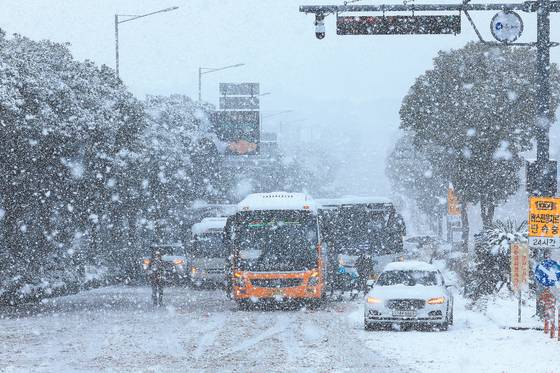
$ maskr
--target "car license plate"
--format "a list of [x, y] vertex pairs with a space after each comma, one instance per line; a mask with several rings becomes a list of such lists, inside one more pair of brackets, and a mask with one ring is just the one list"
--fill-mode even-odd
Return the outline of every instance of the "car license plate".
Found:
[[393, 316], [395, 317], [412, 318], [416, 317], [416, 311], [414, 310], [393, 310]]

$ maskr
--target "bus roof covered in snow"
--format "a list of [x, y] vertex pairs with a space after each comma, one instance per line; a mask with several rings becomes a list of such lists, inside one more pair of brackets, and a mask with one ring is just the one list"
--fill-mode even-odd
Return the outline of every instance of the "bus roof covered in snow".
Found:
[[238, 211], [255, 211], [278, 210], [291, 210], [310, 211], [314, 212], [317, 211], [317, 205], [311, 196], [304, 193], [274, 192], [269, 193], [256, 193], [248, 195], [245, 199], [238, 203]]

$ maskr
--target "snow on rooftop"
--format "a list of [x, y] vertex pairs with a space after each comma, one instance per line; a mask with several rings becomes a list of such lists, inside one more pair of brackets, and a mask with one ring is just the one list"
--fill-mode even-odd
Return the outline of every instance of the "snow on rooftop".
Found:
[[248, 195], [245, 199], [238, 203], [238, 211], [272, 210], [304, 210], [315, 211], [317, 207], [316, 203], [312, 198], [312, 197], [304, 193], [276, 192], [272, 192], [270, 193], [256, 193]]
[[205, 218], [200, 222], [193, 225], [191, 229], [193, 235], [205, 233], [209, 232], [211, 230], [215, 231], [218, 230], [222, 230], [225, 226], [227, 218], [225, 217], [211, 217], [209, 218]]
[[411, 271], [409, 270], [418, 271], [437, 271], [437, 268], [433, 265], [426, 262], [418, 261], [403, 261], [401, 262], [394, 262], [390, 263], [385, 266], [384, 271]]

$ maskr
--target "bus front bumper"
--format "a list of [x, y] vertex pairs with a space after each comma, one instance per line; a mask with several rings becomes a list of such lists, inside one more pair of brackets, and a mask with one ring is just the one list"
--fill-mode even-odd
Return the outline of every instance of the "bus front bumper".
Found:
[[233, 289], [234, 299], [250, 299], [253, 301], [257, 301], [260, 299], [265, 299], [281, 301], [285, 299], [308, 299], [321, 298], [322, 292], [322, 286], [310, 286], [302, 285], [302, 286], [283, 288], [275, 288], [255, 287], [251, 286], [243, 287], [234, 286]]

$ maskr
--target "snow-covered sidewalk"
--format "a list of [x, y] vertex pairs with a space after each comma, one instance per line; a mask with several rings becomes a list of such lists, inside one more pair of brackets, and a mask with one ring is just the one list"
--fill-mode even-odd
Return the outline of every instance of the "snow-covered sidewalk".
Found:
[[[407, 331], [384, 331], [364, 332], [359, 335], [367, 346], [395, 359], [402, 365], [413, 367], [421, 372], [551, 372], [560, 372], [560, 363], [558, 359], [560, 344], [556, 339], [552, 340], [541, 331], [529, 330], [513, 330], [505, 328], [494, 320], [497, 319], [507, 323], [506, 317], [512, 317], [511, 325], [515, 325], [517, 310], [509, 310], [499, 319], [497, 313], [498, 307], [489, 306], [493, 319], [481, 313], [465, 309], [465, 300], [458, 295], [455, 299], [455, 323], [447, 332], [411, 330]], [[363, 314], [360, 308], [348, 315], [357, 329], [363, 327]]]

